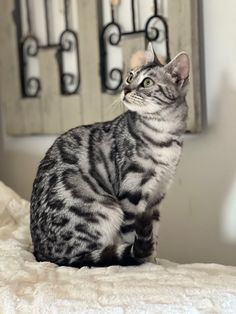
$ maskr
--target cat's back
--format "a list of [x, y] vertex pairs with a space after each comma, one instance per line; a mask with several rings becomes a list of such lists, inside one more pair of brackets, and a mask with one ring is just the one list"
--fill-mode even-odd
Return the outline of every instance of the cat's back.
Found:
[[113, 173], [112, 156], [112, 151], [114, 140], [114, 133], [118, 120], [123, 118], [119, 117], [113, 121], [77, 127], [70, 130], [59, 136], [48, 150], [40, 163], [33, 186], [31, 201], [31, 228], [39, 224], [40, 219], [49, 219], [45, 217], [51, 214], [55, 210], [59, 210], [65, 206], [65, 199], [73, 199], [73, 193], [77, 192], [82, 194], [86, 192], [86, 180], [89, 180], [89, 177], [94, 177], [97, 164], [103, 164], [111, 168], [111, 173]]
[[76, 166], [79, 160], [78, 155], [82, 153], [83, 150], [86, 150], [89, 135], [93, 126], [81, 126], [69, 130], [58, 137], [47, 151], [43, 158], [40, 162], [33, 186], [32, 198], [36, 191], [35, 189], [39, 184], [45, 186], [46, 179], [54, 173], [58, 173], [64, 167]]
[[109, 122], [90, 124], [92, 125], [85, 125], [73, 128], [59, 136], [54, 142], [52, 146], [48, 150], [39, 165], [37, 175], [43, 172], [44, 176], [45, 175], [57, 167], [66, 166], [75, 166], [79, 164], [82, 160], [83, 154], [91, 149], [93, 145], [109, 145], [110, 141], [113, 136], [113, 132], [115, 128], [116, 121], [107, 121]]
[[47, 207], [61, 207], [59, 202], [53, 206], [49, 201], [59, 193], [58, 187], [62, 181], [63, 172], [67, 169], [75, 170], [79, 165], [79, 155], [82, 155], [86, 148], [85, 143], [89, 136], [91, 127], [80, 126], [72, 129], [59, 136], [48, 150], [39, 165], [33, 185], [31, 200], [31, 228], [34, 228], [47, 211]]

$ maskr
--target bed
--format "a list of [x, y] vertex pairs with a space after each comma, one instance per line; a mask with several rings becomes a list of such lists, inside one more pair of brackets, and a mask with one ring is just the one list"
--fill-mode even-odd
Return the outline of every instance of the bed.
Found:
[[213, 264], [189, 264], [181, 265], [164, 260], [160, 260], [158, 264], [148, 263], [138, 267], [125, 267], [113, 266], [106, 268], [94, 268], [90, 269], [86, 267], [79, 269], [68, 267], [59, 267], [53, 263], [45, 262], [37, 263], [32, 253], [32, 245], [29, 230], [29, 203], [21, 198], [12, 190], [0, 182], [0, 313], [8, 314], [15, 313], [118, 313], [227, 313], [236, 313], [236, 267]]

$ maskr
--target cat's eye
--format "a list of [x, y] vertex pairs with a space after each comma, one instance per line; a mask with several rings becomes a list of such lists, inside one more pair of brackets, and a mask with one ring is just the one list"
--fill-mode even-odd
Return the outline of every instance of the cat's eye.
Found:
[[129, 84], [133, 81], [134, 75], [132, 72], [130, 72], [126, 80], [127, 83]]
[[145, 88], [152, 87], [150, 86], [154, 85], [154, 81], [150, 78], [145, 78], [142, 83], [141, 85]]

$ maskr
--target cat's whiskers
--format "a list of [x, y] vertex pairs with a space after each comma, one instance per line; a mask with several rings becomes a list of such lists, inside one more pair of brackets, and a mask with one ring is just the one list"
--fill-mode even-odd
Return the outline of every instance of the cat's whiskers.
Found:
[[143, 105], [143, 98], [141, 96], [135, 95], [133, 95], [129, 98], [131, 98], [131, 102], [132, 102], [137, 105], [139, 106]]
[[120, 96], [118, 96], [111, 104], [111, 105], [109, 106], [114, 107], [120, 102]]
[[116, 109], [121, 109], [123, 110], [119, 110], [123, 112], [124, 111], [124, 107], [121, 101], [120, 96], [118, 96], [108, 107], [107, 112], [110, 113], [114, 113], [114, 112], [118, 110]]

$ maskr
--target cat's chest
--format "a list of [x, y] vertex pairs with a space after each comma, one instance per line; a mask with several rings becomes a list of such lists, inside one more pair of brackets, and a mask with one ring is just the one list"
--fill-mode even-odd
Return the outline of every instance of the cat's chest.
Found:
[[153, 148], [149, 149], [150, 154], [153, 158], [153, 159], [157, 161], [157, 163], [153, 162], [155, 167], [158, 168], [162, 165], [166, 166], [171, 168], [176, 167], [179, 161], [182, 149], [182, 145], [178, 142], [172, 141], [169, 146], [165, 147], [166, 146], [155, 148]]
[[154, 170], [155, 176], [157, 182], [165, 181], [167, 183], [172, 179], [174, 175], [181, 156], [182, 147], [177, 144], [178, 143], [174, 143], [169, 147], [162, 147], [158, 149], [153, 149], [149, 151], [150, 157], [143, 163], [147, 162], [146, 163], [147, 170], [149, 167]]
[[[153, 155], [157, 161], [157, 163], [149, 162], [149, 164], [146, 164], [147, 170], [146, 174], [148, 178], [146, 184], [142, 185], [143, 194], [147, 194], [156, 196], [157, 194], [161, 196], [165, 194], [169, 186], [173, 180], [175, 175], [178, 162], [179, 162], [181, 149], [177, 148], [169, 148], [157, 153]], [[152, 169], [151, 172], [147, 169]]]
[[125, 179], [122, 184], [123, 188], [136, 190], [141, 187], [144, 195], [146, 192], [150, 194], [152, 190], [155, 195], [158, 190], [161, 194], [165, 193], [175, 174], [176, 168], [180, 158], [181, 148], [178, 144], [174, 144], [170, 147], [163, 147], [159, 150], [153, 149], [143, 149], [141, 154], [137, 153], [131, 157], [127, 163], [130, 166], [126, 169], [131, 169], [129, 173], [126, 173]]

